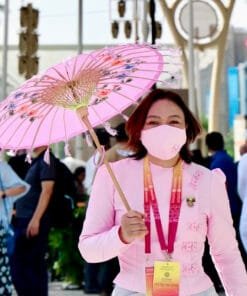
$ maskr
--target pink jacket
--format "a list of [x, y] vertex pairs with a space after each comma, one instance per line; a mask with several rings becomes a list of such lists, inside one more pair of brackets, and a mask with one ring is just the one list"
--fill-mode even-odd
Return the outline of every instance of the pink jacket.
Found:
[[[174, 261], [180, 261], [182, 273], [179, 296], [186, 296], [198, 293], [206, 290], [212, 286], [212, 282], [204, 272], [202, 266], [202, 258], [206, 236], [208, 237], [214, 261], [225, 288], [228, 296], [247, 296], [247, 275], [240, 257], [231, 218], [227, 194], [225, 188], [225, 177], [220, 170], [211, 171], [201, 166], [194, 164], [184, 164], [182, 192], [183, 200], [173, 256]], [[114, 187], [105, 167], [101, 167], [98, 171], [93, 187], [85, 221], [79, 243], [79, 250], [87, 262], [101, 262], [118, 256], [121, 270], [115, 280], [116, 284], [123, 288], [145, 294], [145, 275], [144, 271], [145, 265], [144, 240], [137, 240], [130, 244], [124, 244], [120, 239], [118, 233], [121, 217], [126, 211]], [[125, 159], [111, 164], [119, 182], [133, 210], [144, 212], [143, 194], [144, 189], [143, 180], [143, 160]], [[165, 235], [167, 239], [169, 206], [172, 178], [172, 168], [164, 168], [151, 164], [154, 186], [160, 210]], [[164, 260], [157, 237], [153, 220], [152, 223], [152, 260]], [[187, 196], [194, 196], [196, 200], [193, 207], [189, 207], [186, 201]]]

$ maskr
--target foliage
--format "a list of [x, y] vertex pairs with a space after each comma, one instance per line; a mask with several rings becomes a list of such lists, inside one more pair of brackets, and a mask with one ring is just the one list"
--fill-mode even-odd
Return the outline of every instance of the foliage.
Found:
[[83, 208], [75, 208], [74, 213], [74, 217], [73, 222], [71, 226], [64, 229], [51, 229], [49, 236], [49, 256], [48, 260], [49, 268], [53, 278], [65, 281], [72, 284], [81, 285], [83, 278], [83, 261], [80, 254], [78, 250], [78, 241], [82, 226], [83, 221], [85, 216], [85, 207]]
[[234, 142], [233, 131], [231, 131], [233, 130], [229, 131], [226, 135], [224, 139], [225, 141], [225, 149], [229, 155], [233, 157], [234, 159]]
[[205, 130], [207, 133], [208, 129], [208, 118], [204, 115], [202, 115], [200, 119], [200, 122], [202, 126], [203, 130]]

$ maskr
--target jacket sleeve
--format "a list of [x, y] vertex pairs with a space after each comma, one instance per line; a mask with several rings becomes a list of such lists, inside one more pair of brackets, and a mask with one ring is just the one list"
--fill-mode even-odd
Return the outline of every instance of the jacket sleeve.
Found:
[[240, 160], [238, 166], [238, 192], [241, 199], [243, 202], [246, 198], [247, 200], [247, 180], [246, 176], [247, 168], [247, 154], [245, 154]]
[[216, 266], [218, 272], [228, 296], [243, 296], [247, 295], [247, 275], [241, 257], [236, 239], [235, 232], [233, 226], [233, 222], [231, 217], [229, 203], [225, 185], [225, 177], [223, 173], [220, 169], [212, 170], [211, 190], [210, 197], [210, 213], [208, 219], [208, 239], [210, 246], [210, 251]]
[[118, 233], [120, 225], [115, 225], [114, 195], [114, 187], [105, 167], [103, 165], [97, 172], [90, 197], [82, 232], [79, 241], [79, 249], [82, 256], [86, 261], [94, 263], [98, 262], [102, 262], [118, 256], [122, 249], [126, 248], [128, 246], [121, 241]]
[[2, 190], [4, 190], [12, 188], [21, 186], [25, 187], [25, 189], [22, 193], [17, 195], [13, 197], [9, 197], [13, 203], [19, 198], [26, 194], [30, 188], [30, 185], [28, 184], [20, 178], [10, 166], [5, 162], [1, 162], [1, 168], [0, 177], [2, 181], [1, 182], [3, 187]]

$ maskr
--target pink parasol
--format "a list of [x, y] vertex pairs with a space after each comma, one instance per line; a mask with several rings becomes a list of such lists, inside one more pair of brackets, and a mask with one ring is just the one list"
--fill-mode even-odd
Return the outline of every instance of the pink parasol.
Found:
[[[22, 149], [32, 150], [33, 148], [62, 141], [66, 142], [71, 138], [84, 132], [89, 131], [99, 150], [102, 154], [102, 148], [92, 127], [103, 124], [111, 131], [106, 121], [119, 114], [132, 104], [136, 104], [137, 100], [158, 81], [159, 77], [163, 73], [168, 75], [168, 81], [173, 75], [163, 67], [173, 61], [166, 62], [166, 57], [179, 55], [177, 51], [168, 49], [163, 52], [149, 45], [132, 44], [134, 45], [124, 45], [101, 49], [88, 54], [82, 54], [50, 68], [40, 75], [34, 76], [13, 92], [0, 104], [0, 148], [17, 150]], [[108, 170], [124, 202], [127, 209], [130, 209], [113, 173], [109, 164], [104, 160]]]

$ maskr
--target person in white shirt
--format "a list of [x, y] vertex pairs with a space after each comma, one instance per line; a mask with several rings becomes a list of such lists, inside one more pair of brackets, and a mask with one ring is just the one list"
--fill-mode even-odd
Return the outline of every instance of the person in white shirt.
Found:
[[[95, 152], [87, 161], [85, 165], [85, 172], [86, 170], [85, 178], [83, 183], [85, 188], [88, 195], [90, 195], [94, 179], [97, 169], [97, 165], [100, 161], [100, 155], [99, 153], [96, 149]], [[110, 147], [110, 135], [103, 128], [99, 128], [95, 130], [95, 131], [101, 145], [104, 146], [105, 151], [107, 151]], [[95, 150], [97, 146], [93, 143]]]
[[247, 144], [246, 144], [242, 146], [241, 146], [240, 150], [241, 158], [238, 165], [238, 192], [241, 199], [243, 203], [242, 207], [239, 230], [240, 231], [240, 235], [244, 248], [247, 254], [247, 179], [246, 175], [247, 169]]

